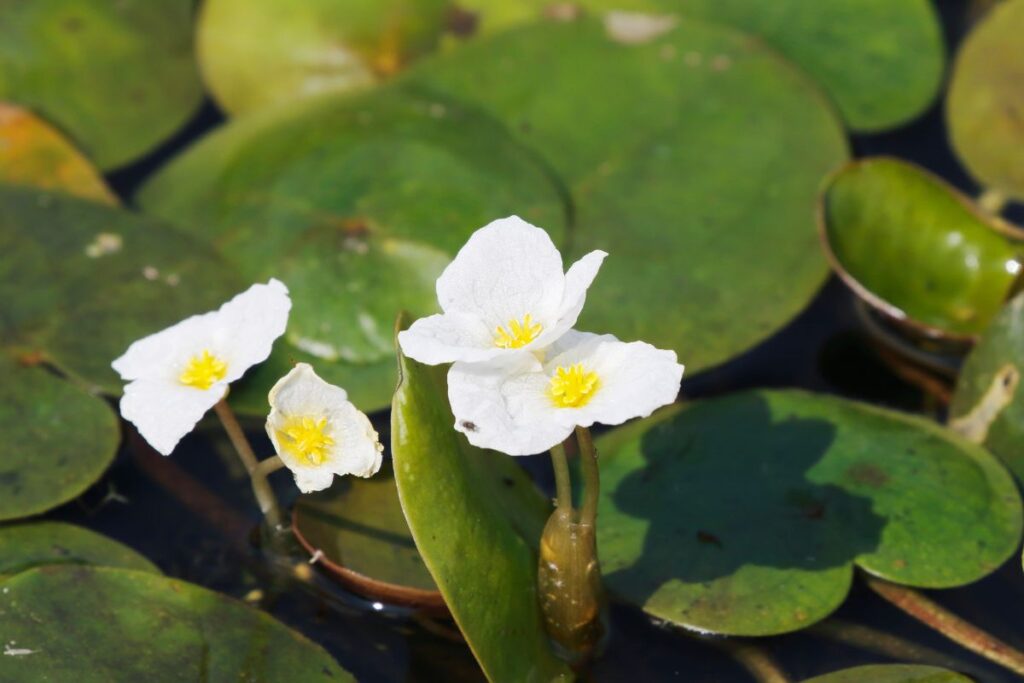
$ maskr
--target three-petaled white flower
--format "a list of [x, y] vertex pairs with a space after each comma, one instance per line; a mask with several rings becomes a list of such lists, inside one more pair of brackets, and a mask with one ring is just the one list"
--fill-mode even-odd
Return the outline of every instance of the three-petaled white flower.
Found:
[[617, 425], [635, 417], [646, 417], [659, 407], [673, 402], [678, 394], [684, 368], [677, 361], [675, 352], [660, 350], [644, 342], [623, 343], [613, 336], [569, 331], [546, 350], [544, 360], [528, 353], [505, 362], [480, 363], [455, 363], [448, 373], [448, 394], [458, 430], [464, 433], [473, 445], [500, 451], [510, 455], [529, 455], [549, 449], [567, 439], [576, 426], [588, 427], [595, 423]]
[[438, 300], [443, 313], [419, 319], [398, 336], [404, 355], [423, 363], [433, 365], [457, 361], [480, 362], [540, 350], [554, 342], [575, 324], [584, 304], [587, 290], [595, 277], [606, 254], [603, 250], [590, 252], [564, 272], [561, 255], [545, 231], [514, 216], [495, 221], [476, 231], [440, 276], [436, 285]]
[[274, 341], [285, 332], [291, 304], [287, 288], [278, 280], [272, 279], [266, 284], [256, 284], [212, 312], [193, 316], [161, 331], [136, 341], [111, 365], [127, 383], [120, 404], [121, 413], [157, 451], [168, 456], [183, 436], [189, 433], [208, 410], [224, 397], [229, 384], [238, 379], [252, 366], [263, 361], [269, 356]]
[[293, 472], [297, 487], [305, 494], [330, 487], [335, 475], [351, 474], [362, 477], [372, 476], [381, 468], [383, 448], [368, 418], [348, 401], [345, 390], [325, 382], [307, 363], [299, 363], [272, 388], [268, 397], [271, 408], [266, 424], [266, 431], [282, 461]]

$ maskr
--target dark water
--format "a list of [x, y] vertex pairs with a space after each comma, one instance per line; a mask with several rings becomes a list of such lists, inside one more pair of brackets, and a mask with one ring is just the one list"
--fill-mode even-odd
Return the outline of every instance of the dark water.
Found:
[[[147, 450], [130, 433], [113, 469], [87, 495], [47, 516], [82, 524], [127, 543], [157, 563], [164, 572], [241, 598], [261, 586], [269, 596], [264, 608], [326, 647], [349, 670], [363, 681], [474, 681], [483, 679], [466, 647], [454, 635], [449, 624], [424, 622], [399, 609], [375, 609], [372, 603], [331, 588], [326, 593], [286, 581], [276, 596], [265, 588], [273, 577], [249, 541], [257, 520], [246, 478], [213, 423], [208, 422], [167, 460]], [[851, 296], [833, 278], [799, 318], [757, 348], [716, 371], [684, 380], [684, 393], [690, 398], [710, 396], [747, 387], [798, 387], [840, 394], [908, 410], [922, 410], [929, 404], [920, 390], [902, 381], [879, 360], [853, 312]], [[851, 624], [890, 634], [877, 636], [886, 648], [918, 648], [892, 656], [841, 643], [835, 636], [813, 631], [756, 641], [795, 680], [867, 662], [912, 661], [924, 647], [936, 652], [932, 661], [969, 672], [979, 681], [1012, 681], [1015, 677], [952, 645], [856, 584], [848, 600], [829, 623], [841, 631]], [[613, 635], [607, 653], [592, 672], [594, 681], [684, 681], [727, 683], [753, 680], [722, 648], [723, 640], [703, 641], [679, 631], [655, 625], [635, 608], [612, 607]], [[1024, 586], [1017, 554], [1001, 571], [977, 585], [933, 594], [941, 603], [1018, 647], [1024, 647], [1020, 613], [1024, 603]], [[946, 140], [940, 102], [919, 120], [897, 131], [852, 140], [857, 156], [890, 154], [917, 161], [971, 194], [977, 190], [956, 160]], [[120, 196], [129, 197], [150, 172], [224, 119], [208, 102], [181, 134], [147, 158], [108, 177]], [[964, 1], [939, 1], [951, 54], [966, 29]], [[283, 502], [292, 500], [297, 492], [285, 476], [276, 479]], [[259, 453], [270, 453], [270, 446], [255, 423], [250, 432]], [[548, 475], [544, 458], [525, 464], [544, 481]], [[374, 417], [379, 430], [387, 436], [387, 414]], [[1021, 221], [1024, 212], [1017, 206], [1007, 215]]]

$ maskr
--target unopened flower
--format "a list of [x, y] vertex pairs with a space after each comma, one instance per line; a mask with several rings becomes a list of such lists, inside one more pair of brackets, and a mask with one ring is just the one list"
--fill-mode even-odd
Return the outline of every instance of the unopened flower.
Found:
[[437, 281], [437, 297], [443, 313], [416, 320], [409, 329], [398, 335], [403, 354], [420, 362], [432, 365], [456, 361], [478, 362], [514, 355], [521, 351], [538, 351], [552, 343], [574, 326], [584, 304], [587, 291], [607, 253], [600, 251], [590, 252], [564, 272], [561, 255], [545, 231], [514, 216], [492, 222], [474, 233]]
[[181, 438], [191, 431], [204, 414], [224, 396], [229, 384], [238, 379], [252, 366], [265, 360], [269, 355], [274, 341], [285, 332], [291, 304], [286, 285], [273, 278], [266, 284], [257, 284], [232, 299], [215, 311], [190, 317], [168, 328], [135, 342], [111, 365], [127, 383], [120, 404], [121, 415], [136, 426], [142, 436], [160, 453], [169, 455]]
[[448, 373], [449, 398], [456, 421], [456, 429], [464, 433], [473, 445], [515, 455], [529, 455], [549, 449], [567, 438], [577, 426], [588, 427], [595, 423], [617, 425], [635, 417], [645, 417], [659, 407], [673, 402], [678, 394], [684, 368], [677, 361], [675, 352], [658, 349], [644, 342], [623, 343], [613, 336], [570, 331], [547, 349], [544, 361], [528, 353], [507, 361], [479, 364], [455, 363]]
[[271, 410], [266, 423], [266, 430], [280, 458], [293, 473], [298, 488], [305, 493], [329, 488], [335, 475], [373, 476], [381, 467], [383, 448], [368, 418], [348, 401], [346, 391], [321, 379], [307, 363], [299, 363], [272, 388], [269, 394]]

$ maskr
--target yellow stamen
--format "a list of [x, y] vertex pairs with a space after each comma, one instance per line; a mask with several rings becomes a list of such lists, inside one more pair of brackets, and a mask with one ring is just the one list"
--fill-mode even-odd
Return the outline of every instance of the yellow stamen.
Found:
[[227, 364], [206, 350], [199, 355], [193, 356], [178, 379], [182, 384], [204, 390], [206, 390], [226, 376]]
[[291, 418], [286, 424], [284, 428], [278, 431], [278, 436], [283, 447], [300, 460], [314, 466], [322, 464], [327, 458], [326, 450], [335, 444], [334, 439], [324, 433], [327, 423], [326, 417], [316, 420], [309, 417]]
[[517, 319], [510, 320], [508, 324], [508, 332], [502, 325], [496, 328], [494, 343], [501, 348], [520, 348], [532, 342], [540, 333], [543, 328], [540, 323], [533, 323], [531, 314], [527, 313], [521, 320]]
[[581, 362], [567, 368], [559, 366], [551, 379], [548, 391], [549, 396], [556, 407], [567, 408], [578, 408], [587, 404], [599, 388], [599, 378], [596, 372], [585, 370]]

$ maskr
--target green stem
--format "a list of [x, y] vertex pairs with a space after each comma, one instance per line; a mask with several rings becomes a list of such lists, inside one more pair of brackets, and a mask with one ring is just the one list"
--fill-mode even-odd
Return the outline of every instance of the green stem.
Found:
[[557, 506], [560, 509], [570, 511], [572, 510], [572, 493], [569, 468], [564, 445], [559, 443], [550, 450], [556, 486]]
[[600, 491], [600, 482], [597, 455], [589, 429], [582, 427], [577, 427], [575, 432], [578, 445], [581, 468], [585, 488], [580, 517], [580, 523], [595, 525]]
[[1024, 653], [952, 613], [915, 590], [894, 584], [875, 577], [865, 575], [865, 583], [877, 594], [907, 614], [965, 648], [1013, 672], [1024, 675]]
[[[261, 463], [257, 458], [234, 414], [224, 398], [215, 405], [214, 409], [224, 428], [234, 448], [250, 477], [253, 492], [262, 513], [273, 531], [281, 530], [281, 515], [279, 505], [267, 478], [268, 473], [281, 466], [272, 462], [276, 459], [279, 463], [279, 458], [275, 457]], [[267, 462], [274, 463], [267, 466]]]

